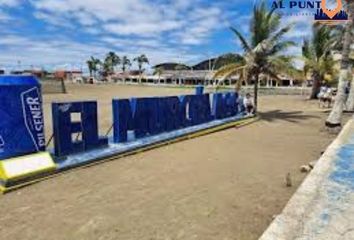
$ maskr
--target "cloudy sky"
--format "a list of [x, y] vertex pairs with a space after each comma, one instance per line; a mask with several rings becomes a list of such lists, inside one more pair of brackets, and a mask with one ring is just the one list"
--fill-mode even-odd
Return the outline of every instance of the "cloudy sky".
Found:
[[[166, 61], [175, 61], [189, 63], [194, 63], [206, 58], [229, 52], [241, 52], [239, 45], [228, 27], [233, 26], [247, 34], [253, 1], [244, 0], [99, 0], [0, 0], [0, 68], [11, 69], [33, 67], [37, 68], [42, 67], [49, 69], [66, 68], [85, 68], [85, 62], [91, 55], [102, 58], [109, 51], [114, 51], [119, 55], [127, 55], [131, 57], [144, 53], [149, 57], [151, 64], [155, 64]], [[300, 42], [304, 36], [309, 36], [313, 17], [309, 16], [288, 16], [284, 18], [283, 24], [296, 22], [296, 27], [287, 37]], [[288, 50], [293, 53], [299, 53], [299, 47]], [[268, 0], [270, 7], [272, 1]]]

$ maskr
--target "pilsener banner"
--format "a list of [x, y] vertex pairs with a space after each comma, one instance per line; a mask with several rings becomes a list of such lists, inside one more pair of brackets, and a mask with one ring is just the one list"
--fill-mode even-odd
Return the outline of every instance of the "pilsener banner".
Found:
[[2, 160], [27, 154], [45, 150], [44, 122], [43, 115], [41, 91], [39, 83], [33, 76], [2, 76], [0, 79], [0, 160]]

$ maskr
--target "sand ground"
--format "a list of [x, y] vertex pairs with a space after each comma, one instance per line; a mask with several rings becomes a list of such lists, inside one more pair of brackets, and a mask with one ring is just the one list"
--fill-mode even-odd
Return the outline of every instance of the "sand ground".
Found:
[[[299, 166], [319, 158], [320, 154], [335, 136], [327, 133], [322, 127], [326, 114], [319, 110], [316, 102], [309, 102], [298, 96], [270, 96], [260, 98], [261, 120], [251, 125], [237, 129], [231, 129], [124, 158], [89, 168], [75, 170], [40, 183], [0, 197], [0, 239], [23, 240], [27, 239], [44, 240], [75, 240], [79, 239], [96, 240], [120, 239], [125, 240], [172, 240], [176, 239], [223, 240], [256, 240], [271, 222], [272, 216], [280, 212], [306, 175], [299, 172]], [[100, 128], [101, 133], [106, 132], [111, 123], [111, 99], [135, 96], [171, 95], [193, 92], [190, 90], [105, 85], [107, 86], [70, 86], [68, 95], [48, 95], [44, 96], [46, 123], [50, 122], [50, 102], [57, 101], [98, 99]], [[287, 172], [291, 173], [294, 186], [290, 188], [285, 187], [284, 180]], [[47, 124], [47, 136], [51, 131], [51, 126]]]

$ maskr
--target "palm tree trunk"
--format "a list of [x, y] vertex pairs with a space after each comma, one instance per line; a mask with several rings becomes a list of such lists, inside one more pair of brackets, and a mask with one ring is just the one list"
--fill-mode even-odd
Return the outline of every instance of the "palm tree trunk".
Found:
[[[354, 74], [352, 75], [350, 75], [352, 79], [351, 81], [351, 85], [349, 95], [346, 103], [346, 107], [348, 111], [354, 111]], [[352, 22], [351, 27], [352, 29], [354, 26], [354, 4], [352, 0], [352, 3], [349, 4], [348, 9], [350, 13]], [[350, 68], [349, 73], [351, 73], [353, 67], [351, 64]], [[352, 37], [353, 39], [353, 36]]]
[[344, 108], [344, 104], [346, 99], [345, 87], [346, 89], [347, 83], [348, 69], [341, 69], [340, 74], [338, 86], [338, 90], [333, 108], [326, 122], [326, 126], [331, 128], [340, 127]]
[[[348, 80], [348, 74], [350, 63], [349, 59], [351, 39], [351, 32], [353, 27], [353, 23], [352, 19], [347, 22], [345, 29], [343, 44], [342, 55], [340, 75], [339, 80], [338, 87], [338, 91], [333, 108], [326, 122], [326, 126], [332, 128], [341, 126], [341, 122], [343, 113], [343, 109], [346, 98], [345, 88], [346, 88]], [[351, 10], [353, 9], [354, 1], [351, 1], [348, 9]], [[350, 13], [350, 17], [353, 17], [352, 13]]]
[[238, 79], [235, 85], [235, 90], [236, 92], [240, 92], [242, 85], [242, 79]]
[[346, 104], [346, 110], [350, 111], [354, 111], [354, 74], [352, 77], [350, 91]]
[[258, 106], [258, 90], [259, 74], [257, 73], [255, 74], [254, 83], [254, 102], [255, 112], [257, 112]]
[[65, 85], [64, 78], [61, 78], [61, 85], [62, 93], [65, 94], [67, 93], [66, 86]]
[[313, 83], [312, 90], [311, 92], [310, 99], [317, 99], [317, 96], [320, 90], [321, 84], [321, 80], [322, 80], [319, 74], [315, 73], [314, 72]]

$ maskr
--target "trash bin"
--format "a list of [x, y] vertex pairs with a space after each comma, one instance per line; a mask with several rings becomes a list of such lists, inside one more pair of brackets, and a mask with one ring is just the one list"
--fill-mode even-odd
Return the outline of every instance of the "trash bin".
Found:
[[196, 86], [196, 90], [195, 88], [196, 92], [196, 95], [203, 95], [204, 91], [204, 86], [203, 85], [200, 85]]
[[10, 158], [33, 153], [41, 151], [45, 151], [45, 145], [44, 122], [42, 102], [41, 89], [39, 81], [34, 76], [0, 76], [0, 161]]

